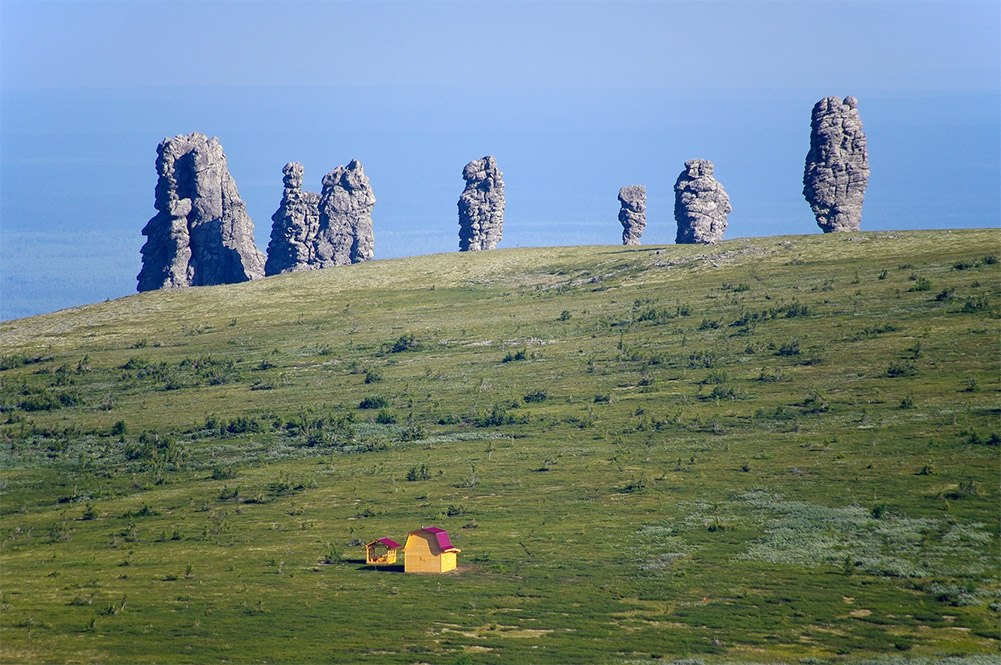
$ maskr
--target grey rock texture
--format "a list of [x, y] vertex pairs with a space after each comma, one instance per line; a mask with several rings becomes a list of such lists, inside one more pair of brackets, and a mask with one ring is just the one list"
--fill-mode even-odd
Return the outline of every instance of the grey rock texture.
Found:
[[803, 193], [812, 210], [821, 229], [825, 232], [859, 230], [864, 194], [870, 174], [866, 141], [857, 109], [857, 99], [849, 96], [842, 100], [836, 97], [826, 97], [815, 105], [812, 112], [810, 149], [806, 158]]
[[493, 156], [486, 156], [481, 159], [472, 160], [463, 169], [465, 188], [458, 201], [459, 227], [459, 251], [474, 251], [494, 249], [501, 240], [505, 204], [503, 175], [499, 170]]
[[319, 194], [302, 190], [303, 174], [304, 168], [300, 163], [292, 162], [285, 165], [283, 169], [284, 190], [279, 208], [272, 216], [273, 223], [270, 242], [268, 246], [265, 275], [271, 275], [308, 270], [313, 267], [315, 255], [315, 243], [319, 228]]
[[371, 213], [376, 201], [369, 181], [359, 161], [354, 159], [346, 166], [339, 166], [324, 176], [322, 182], [323, 187], [319, 202], [318, 228], [315, 240], [312, 267], [319, 268], [356, 263], [372, 259], [374, 255], [374, 240]]
[[137, 277], [139, 291], [241, 282], [263, 277], [265, 257], [256, 247], [253, 238], [253, 223], [247, 215], [234, 180], [228, 171], [226, 158], [218, 140], [199, 133], [193, 133], [163, 140], [158, 147], [156, 165], [158, 176], [154, 206], [158, 212], [141, 231], [148, 238], [141, 250], [143, 267]]
[[622, 240], [624, 245], [640, 245], [640, 240], [646, 224], [646, 190], [644, 185], [631, 185], [620, 188], [618, 195], [620, 206], [618, 218], [623, 227]]
[[685, 244], [701, 243], [706, 244], [720, 242], [727, 226], [727, 216], [732, 210], [729, 198], [722, 186], [713, 176], [714, 165], [709, 160], [693, 159], [685, 162], [685, 169], [679, 176], [675, 185], [675, 216], [678, 226], [676, 243]]

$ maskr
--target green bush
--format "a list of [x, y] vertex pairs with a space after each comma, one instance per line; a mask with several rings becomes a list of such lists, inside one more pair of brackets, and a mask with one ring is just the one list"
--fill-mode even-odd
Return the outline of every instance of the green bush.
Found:
[[513, 352], [509, 352], [502, 358], [501, 363], [507, 363], [517, 361], [522, 361], [528, 358], [527, 350], [523, 348]]
[[537, 390], [523, 396], [522, 400], [526, 403], [536, 403], [545, 401], [547, 398], [547, 392], [544, 390]]
[[380, 409], [388, 406], [388, 402], [385, 397], [377, 394], [364, 397], [359, 404], [359, 409]]
[[375, 418], [375, 422], [381, 424], [394, 424], [397, 422], [397, 418], [393, 413], [386, 409], [381, 409]]

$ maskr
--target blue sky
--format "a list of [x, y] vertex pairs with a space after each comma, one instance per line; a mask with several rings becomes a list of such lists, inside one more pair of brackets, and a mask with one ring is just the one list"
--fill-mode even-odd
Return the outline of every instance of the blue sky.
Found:
[[619, 243], [616, 192], [623, 184], [646, 184], [649, 200], [646, 244], [673, 242], [673, 184], [686, 158], [710, 158], [734, 205], [727, 237], [819, 232], [801, 195], [803, 162], [808, 146], [810, 107], [824, 95], [856, 95], [869, 143], [872, 174], [863, 214], [864, 230], [998, 226], [1001, 195], [1001, 2], [155, 2], [53, 2], [0, 0], [0, 318], [9, 319], [134, 292], [143, 224], [153, 215], [155, 145], [165, 136], [196, 131], [219, 137], [264, 251], [281, 193], [281, 165], [291, 160], [304, 162], [307, 188], [318, 190], [323, 173], [356, 157], [363, 162], [377, 196], [374, 218], [377, 258], [457, 250], [456, 200], [462, 188], [461, 167], [470, 159], [494, 153], [506, 177], [508, 205], [502, 247]]

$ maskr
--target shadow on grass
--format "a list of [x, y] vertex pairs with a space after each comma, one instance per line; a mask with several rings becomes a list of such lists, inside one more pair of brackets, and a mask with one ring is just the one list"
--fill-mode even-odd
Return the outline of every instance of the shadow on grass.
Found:
[[365, 559], [360, 558], [358, 559], [345, 559], [346, 564], [347, 563], [357, 564], [357, 570], [376, 572], [401, 573], [404, 573], [404, 564], [387, 564], [371, 565], [365, 563]]

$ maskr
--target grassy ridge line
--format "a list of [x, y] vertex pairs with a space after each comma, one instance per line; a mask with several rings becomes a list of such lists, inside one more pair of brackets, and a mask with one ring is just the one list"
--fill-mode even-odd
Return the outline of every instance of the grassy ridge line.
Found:
[[[791, 250], [802, 260], [837, 263], [845, 259], [858, 257], [872, 243], [891, 246], [887, 261], [906, 256], [919, 259], [921, 254], [948, 250], [950, 243], [997, 241], [994, 230], [959, 230], [951, 231], [888, 232], [759, 238], [731, 240], [716, 246], [672, 245], [631, 248], [614, 246], [507, 249], [473, 253], [452, 253], [375, 261], [319, 271], [282, 275], [243, 284], [150, 292], [0, 324], [4, 348], [15, 352], [30, 344], [51, 344], [57, 349], [89, 336], [117, 334], [107, 323], [129, 323], [136, 333], [148, 331], [164, 318], [180, 326], [208, 315], [217, 318], [252, 315], [259, 323], [283, 322], [290, 313], [313, 309], [327, 299], [372, 290], [473, 287], [479, 285], [506, 284], [512, 287], [560, 283], [558, 271], [587, 269], [600, 276], [602, 269], [627, 263], [639, 269], [660, 265], [671, 267], [682, 265], [696, 272], [714, 269], [742, 252], [750, 253], [763, 268], [791, 258]], [[639, 283], [668, 283], [690, 277], [691, 271], [644, 271]], [[933, 245], [923, 241], [932, 236], [936, 241]]]

